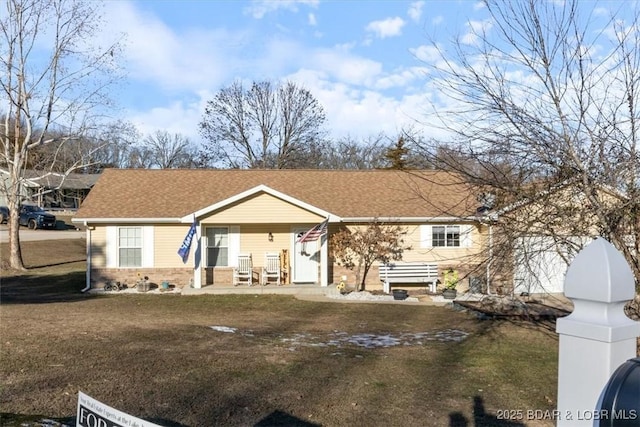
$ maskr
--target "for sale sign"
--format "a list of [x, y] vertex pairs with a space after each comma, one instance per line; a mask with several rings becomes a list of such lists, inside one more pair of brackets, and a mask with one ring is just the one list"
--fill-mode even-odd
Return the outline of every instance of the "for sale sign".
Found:
[[102, 403], [79, 391], [76, 427], [161, 427], [157, 425], [129, 415]]

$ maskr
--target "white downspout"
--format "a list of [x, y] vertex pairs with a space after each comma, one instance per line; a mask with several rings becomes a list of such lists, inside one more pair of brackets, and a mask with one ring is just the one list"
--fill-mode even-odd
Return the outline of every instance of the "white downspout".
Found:
[[489, 230], [489, 239], [488, 246], [489, 244], [488, 253], [488, 259], [486, 269], [487, 295], [491, 295], [490, 287], [490, 283], [491, 267], [493, 256], [493, 232], [491, 220], [488, 224]]
[[87, 222], [85, 220], [83, 224], [85, 226], [86, 232], [86, 274], [85, 279], [86, 283], [85, 288], [80, 291], [84, 293], [91, 288], [91, 258], [92, 254], [91, 249], [91, 228], [87, 226]]

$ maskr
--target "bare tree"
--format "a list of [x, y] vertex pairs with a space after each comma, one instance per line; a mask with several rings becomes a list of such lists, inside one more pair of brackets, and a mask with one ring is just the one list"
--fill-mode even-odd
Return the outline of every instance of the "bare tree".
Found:
[[250, 89], [246, 90], [240, 82], [236, 82], [220, 91], [207, 105], [200, 127], [201, 135], [209, 141], [209, 149], [214, 151], [216, 157], [221, 158], [229, 167], [270, 168], [290, 168], [297, 153], [322, 140], [323, 134], [323, 126], [326, 120], [324, 110], [309, 91], [291, 82], [277, 85], [267, 81], [253, 83]]
[[131, 122], [123, 121], [116, 121], [101, 127], [95, 132], [90, 135], [90, 142], [95, 145], [92, 155], [90, 166], [86, 168], [88, 172], [99, 172], [106, 168], [126, 168], [131, 167], [130, 160], [132, 151], [142, 138], [141, 134], [135, 126]]
[[494, 192], [498, 206], [520, 207], [501, 211], [500, 223], [508, 245], [525, 236], [535, 234], [546, 237], [555, 243], [559, 253], [567, 255], [583, 244], [577, 237], [600, 235], [610, 240], [623, 253], [640, 281], [640, 159], [638, 149], [638, 103], [640, 95], [640, 33], [637, 4], [625, 4], [602, 22], [588, 5], [586, 15], [581, 15], [578, 1], [555, 2], [532, 0], [511, 2], [484, 0], [489, 17], [484, 26], [470, 26], [471, 34], [455, 42], [453, 52], [434, 41], [432, 48], [440, 53], [438, 60], [429, 63], [441, 101], [436, 113], [442, 125], [452, 136], [445, 151], [433, 145], [423, 145], [424, 151], [438, 165], [460, 173], [483, 190]]
[[403, 237], [406, 233], [406, 229], [396, 224], [384, 224], [375, 220], [365, 226], [356, 228], [352, 230], [345, 228], [331, 236], [330, 245], [332, 255], [338, 264], [355, 271], [356, 275], [356, 291], [365, 290], [366, 278], [370, 269], [376, 261], [387, 263], [392, 260], [401, 260], [404, 250], [410, 248], [404, 241]]
[[369, 169], [382, 168], [384, 165], [384, 153], [387, 148], [386, 142], [386, 138], [383, 133], [360, 140], [348, 136], [334, 142], [329, 145], [318, 163], [321, 168], [330, 169]]
[[189, 168], [194, 167], [194, 159], [197, 155], [197, 151], [195, 147], [187, 137], [177, 133], [172, 135], [168, 131], [158, 130], [152, 135], [147, 136], [144, 141], [144, 148], [149, 151], [153, 160], [153, 166], [163, 169], [176, 168]]
[[[0, 131], [2, 163], [8, 168], [8, 176], [3, 185], [10, 211], [9, 227], [10, 255], [10, 266], [17, 269], [24, 269], [20, 248], [18, 229], [18, 210], [24, 171], [34, 149], [42, 145], [57, 144], [80, 138], [92, 125], [91, 112], [97, 107], [106, 105], [108, 101], [103, 95], [106, 85], [113, 81], [115, 66], [114, 57], [118, 47], [116, 43], [104, 48], [88, 43], [100, 28], [97, 3], [72, 0], [6, 0], [2, 6], [5, 10], [0, 19], [0, 63], [4, 70], [0, 84], [2, 94], [0, 110], [4, 116]], [[71, 169], [80, 167], [84, 159], [72, 165]]]
[[142, 138], [133, 124], [123, 121], [116, 121], [101, 125], [96, 129], [89, 130], [77, 138], [67, 139], [64, 134], [50, 135], [51, 143], [34, 147], [29, 156], [27, 168], [40, 171], [48, 170], [59, 173], [75, 169], [79, 172], [86, 173], [97, 173], [106, 168], [121, 168], [132, 167], [129, 163], [131, 152]]

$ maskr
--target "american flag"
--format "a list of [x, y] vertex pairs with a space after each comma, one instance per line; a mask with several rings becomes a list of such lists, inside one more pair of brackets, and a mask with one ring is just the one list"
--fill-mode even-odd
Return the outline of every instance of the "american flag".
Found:
[[310, 241], [315, 241], [321, 236], [327, 234], [328, 222], [328, 217], [326, 220], [310, 229], [297, 240], [297, 243], [302, 243]]

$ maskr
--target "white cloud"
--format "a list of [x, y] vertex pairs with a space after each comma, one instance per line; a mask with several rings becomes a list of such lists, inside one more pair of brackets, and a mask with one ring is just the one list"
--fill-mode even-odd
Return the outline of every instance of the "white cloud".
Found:
[[493, 26], [493, 22], [488, 19], [483, 21], [469, 21], [465, 24], [468, 29], [467, 33], [463, 35], [460, 39], [461, 43], [469, 45], [473, 45], [477, 43], [480, 36], [489, 31]]
[[[357, 137], [385, 132], [391, 134], [415, 122], [409, 115], [417, 112], [424, 100], [423, 95], [413, 87], [424, 76], [425, 70], [419, 67], [397, 69], [392, 72], [384, 72], [384, 62], [354, 53], [360, 47], [354, 42], [339, 44], [329, 47], [315, 47], [304, 44], [303, 40], [281, 33], [262, 37], [257, 33], [237, 29], [233, 31], [217, 28], [178, 30], [171, 28], [154, 15], [144, 14], [132, 2], [107, 2], [112, 25], [110, 30], [128, 33], [129, 43], [124, 54], [131, 83], [144, 82], [148, 92], [142, 95], [154, 99], [154, 108], [147, 110], [129, 110], [127, 119], [131, 121], [146, 135], [159, 129], [184, 135], [196, 142], [202, 142], [197, 129], [206, 103], [222, 88], [238, 77], [248, 82], [254, 80], [291, 80], [308, 88], [324, 107], [328, 116], [328, 128], [337, 137], [349, 134]], [[386, 20], [373, 22], [367, 27], [376, 37], [383, 38], [401, 34], [405, 21], [400, 18], [391, 18]], [[419, 46], [414, 54], [422, 59], [430, 58], [427, 49]], [[301, 2], [285, 2], [271, 8], [291, 9]], [[315, 13], [307, 15], [309, 26], [317, 23]], [[303, 2], [312, 6], [318, 2]], [[265, 6], [271, 3], [253, 3]]]
[[408, 16], [415, 22], [419, 22], [422, 15], [422, 10], [424, 5], [424, 1], [416, 1], [411, 4], [409, 9], [408, 12]]
[[247, 69], [243, 70], [242, 77], [258, 80], [277, 80], [284, 74], [300, 66], [306, 59], [306, 52], [304, 46], [300, 45], [298, 41], [288, 38], [278, 37], [274, 37], [264, 41], [264, 45], [259, 50], [259, 52], [255, 52], [247, 58]]
[[304, 62], [311, 68], [321, 70], [333, 79], [347, 84], [368, 86], [373, 85], [374, 81], [382, 73], [382, 64], [376, 61], [351, 54], [342, 48], [336, 49], [319, 49], [307, 53], [307, 58]]
[[401, 69], [396, 72], [380, 77], [376, 82], [374, 87], [381, 90], [396, 88], [401, 88], [406, 89], [416, 80], [424, 79], [428, 72], [427, 68], [421, 67], [412, 67], [407, 69]]
[[438, 15], [438, 16], [433, 17], [431, 21], [432, 25], [437, 26], [444, 22], [444, 18], [442, 15]]
[[319, 3], [319, 0], [253, 0], [250, 6], [249, 6], [244, 9], [244, 13], [250, 15], [256, 19], [262, 19], [267, 14], [282, 9], [294, 12], [298, 12], [298, 5], [306, 5], [312, 7], [317, 7]]
[[334, 138], [339, 138], [346, 135], [351, 135], [359, 138], [378, 134], [383, 132], [389, 135], [394, 135], [404, 128], [420, 126], [416, 121], [424, 112], [425, 97], [421, 94], [408, 95], [398, 99], [342, 82], [330, 81], [327, 73], [314, 70], [304, 69], [288, 77], [305, 86], [324, 107], [327, 114], [329, 130]]
[[409, 52], [417, 58], [420, 61], [428, 63], [432, 63], [435, 62], [441, 58], [441, 55], [437, 48], [438, 47], [427, 45], [422, 45], [416, 48], [410, 48]]
[[[192, 30], [179, 34], [154, 16], [141, 13], [129, 2], [108, 2], [109, 26], [111, 31], [120, 31], [127, 34], [124, 53], [124, 57], [130, 78], [148, 83], [154, 83], [163, 88], [171, 90], [195, 90], [205, 87], [212, 87], [227, 79], [228, 74], [236, 65], [229, 52], [246, 42], [247, 34], [242, 32], [232, 33], [225, 30]], [[223, 62], [226, 67], [220, 67]]]
[[377, 37], [382, 39], [384, 38], [398, 36], [402, 34], [402, 28], [405, 24], [405, 22], [402, 18], [398, 17], [388, 18], [384, 20], [370, 22], [366, 27], [365, 30], [372, 33]]
[[202, 139], [198, 131], [198, 124], [202, 117], [205, 102], [203, 98], [200, 101], [185, 105], [182, 101], [177, 101], [165, 106], [153, 108], [147, 111], [130, 112], [128, 119], [132, 122], [143, 135], [147, 135], [159, 130], [165, 130], [171, 134], [180, 134], [187, 137], [194, 143], [201, 143]]
[[263, 55], [255, 64], [260, 74], [268, 78], [276, 78], [285, 74], [295, 73], [301, 70], [313, 70], [324, 75], [329, 80], [342, 82], [346, 84], [360, 86], [373, 86], [377, 78], [381, 75], [383, 66], [380, 62], [354, 54], [350, 51], [355, 47], [354, 43], [337, 45], [332, 48], [311, 48], [300, 44], [296, 41], [289, 39], [273, 39], [266, 44]]

